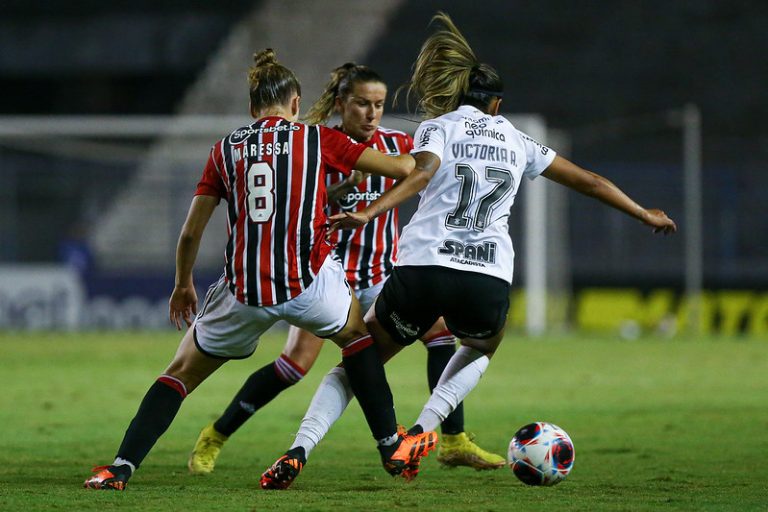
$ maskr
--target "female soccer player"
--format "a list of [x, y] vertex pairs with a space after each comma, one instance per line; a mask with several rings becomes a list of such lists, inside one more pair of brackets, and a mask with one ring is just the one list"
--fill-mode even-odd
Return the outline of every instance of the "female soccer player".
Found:
[[[85, 488], [121, 490], [175, 416], [184, 398], [227, 360], [249, 357], [257, 346], [260, 335], [281, 319], [334, 341], [340, 347], [350, 383], [379, 444], [383, 464], [390, 474], [397, 474], [436, 446], [436, 433], [416, 437], [397, 432], [391, 393], [377, 352], [362, 320], [358, 300], [349, 290], [341, 264], [330, 255], [331, 247], [325, 240], [327, 232], [325, 178], [329, 168], [348, 176], [353, 167], [388, 178], [402, 178], [412, 170], [414, 162], [410, 155], [391, 157], [356, 143], [339, 131], [298, 123], [300, 86], [293, 72], [277, 63], [274, 52], [270, 48], [254, 55], [255, 63], [249, 72], [250, 110], [256, 122], [232, 132], [213, 146], [179, 239], [176, 258], [176, 284], [169, 302], [170, 320], [180, 329], [183, 321], [190, 326], [169, 366], [147, 392], [111, 465], [94, 468], [95, 475], [85, 481]], [[229, 240], [225, 251], [225, 274], [210, 288], [200, 311], [192, 322], [197, 303], [192, 270], [203, 231], [221, 198], [227, 199]]]
[[[426, 40], [417, 59], [408, 92], [417, 94], [420, 108], [429, 120], [422, 123], [414, 136], [416, 168], [406, 179], [359, 212], [345, 212], [331, 217], [334, 229], [356, 229], [422, 191], [418, 209], [402, 233], [397, 265], [365, 320], [386, 360], [424, 334], [441, 315], [451, 331], [461, 338], [461, 347], [452, 357], [431, 397], [410, 433], [434, 429], [477, 383], [502, 338], [509, 305], [509, 292], [513, 270], [513, 253], [507, 218], [522, 177], [532, 179], [541, 175], [597, 199], [652, 226], [655, 232], [675, 233], [675, 223], [659, 210], [642, 208], [607, 179], [579, 167], [527, 136], [498, 114], [504, 87], [498, 74], [490, 65], [479, 63], [468, 44], [447, 15], [440, 13], [434, 18], [445, 26]], [[311, 433], [317, 443], [340, 415], [325, 413], [316, 407], [314, 425], [323, 425]], [[321, 396], [319, 390], [312, 402], [333, 402], [344, 397], [330, 389]], [[418, 462], [402, 472], [407, 479], [417, 476]], [[296, 440], [305, 435], [306, 416]]]
[[[251, 374], [222, 415], [213, 423], [202, 429], [188, 462], [189, 470], [195, 474], [207, 474], [212, 472], [223, 445], [255, 412], [275, 398], [281, 392], [301, 380], [314, 364], [323, 345], [323, 340], [309, 331], [291, 326], [286, 344], [280, 358]], [[336, 110], [340, 116], [341, 125], [335, 128], [358, 142], [388, 155], [408, 154], [413, 147], [413, 139], [405, 133], [379, 127], [388, 90], [384, 82], [376, 72], [365, 66], [348, 63], [335, 69], [323, 93], [303, 120], [309, 124], [325, 124]], [[396, 260], [399, 231], [397, 210], [393, 209], [360, 229], [334, 233], [331, 241], [336, 244], [336, 254], [346, 270], [347, 280], [358, 298], [363, 313], [368, 310], [392, 271]], [[480, 469], [494, 469], [504, 466], [504, 457], [482, 450], [464, 432], [463, 411], [461, 405], [441, 424], [442, 438], [437, 459], [448, 466], [466, 465]], [[329, 172], [327, 179], [330, 214], [361, 210], [382, 194], [394, 186], [395, 179], [353, 172], [348, 176]], [[455, 351], [455, 339], [441, 320], [436, 323], [422, 338], [428, 352], [427, 368], [430, 391], [434, 388], [443, 370]], [[307, 446], [301, 464], [305, 463], [311, 447]]]

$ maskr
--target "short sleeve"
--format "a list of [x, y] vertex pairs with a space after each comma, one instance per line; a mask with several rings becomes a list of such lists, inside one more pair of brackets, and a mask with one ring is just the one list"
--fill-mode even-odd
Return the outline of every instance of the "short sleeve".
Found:
[[195, 195], [204, 195], [222, 198], [227, 198], [227, 191], [221, 175], [216, 161], [215, 148], [212, 148], [201, 178], [197, 186]]
[[407, 154], [411, 152], [414, 148], [414, 140], [411, 136], [406, 134], [404, 138], [404, 150], [401, 154]]
[[433, 120], [429, 120], [421, 123], [414, 135], [414, 147], [411, 153], [416, 153], [426, 151], [434, 154], [442, 160], [444, 155], [445, 137], [445, 132], [443, 126], [439, 123]]
[[522, 132], [518, 132], [525, 148], [526, 158], [526, 166], [523, 172], [525, 176], [532, 180], [542, 173], [552, 162], [556, 156], [556, 152], [550, 148], [544, 145]]
[[366, 148], [366, 145], [357, 143], [342, 132], [319, 125], [322, 157], [324, 163], [331, 168], [345, 175], [349, 175], [354, 166], [362, 153]]

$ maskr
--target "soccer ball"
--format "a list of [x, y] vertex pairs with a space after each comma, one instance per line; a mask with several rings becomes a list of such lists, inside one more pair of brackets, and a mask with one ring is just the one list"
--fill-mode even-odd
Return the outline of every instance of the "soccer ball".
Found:
[[565, 479], [573, 467], [575, 455], [574, 446], [568, 434], [562, 429], [554, 424], [543, 422], [535, 422], [527, 425], [519, 429], [509, 444], [508, 455], [508, 464], [517, 478], [527, 485], [538, 486], [550, 486], [558, 483]]

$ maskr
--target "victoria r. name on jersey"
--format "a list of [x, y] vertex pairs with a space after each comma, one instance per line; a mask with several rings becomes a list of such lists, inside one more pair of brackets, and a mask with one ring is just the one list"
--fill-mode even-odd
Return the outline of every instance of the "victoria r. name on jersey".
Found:
[[516, 155], [515, 151], [509, 149], [501, 146], [487, 144], [471, 143], [452, 143], [451, 149], [454, 159], [474, 159], [487, 160], [505, 163], [516, 167]]

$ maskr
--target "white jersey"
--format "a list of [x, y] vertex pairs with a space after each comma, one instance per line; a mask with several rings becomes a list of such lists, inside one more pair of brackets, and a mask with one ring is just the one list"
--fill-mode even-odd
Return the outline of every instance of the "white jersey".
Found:
[[439, 169], [423, 192], [416, 212], [402, 233], [397, 266], [435, 265], [485, 274], [512, 282], [514, 252], [508, 230], [508, 216], [523, 175], [532, 180], [545, 170], [555, 158], [555, 152], [518, 130], [505, 117], [489, 115], [472, 106], [465, 105], [452, 112], [422, 123], [415, 133], [413, 153], [428, 151], [442, 160]]

